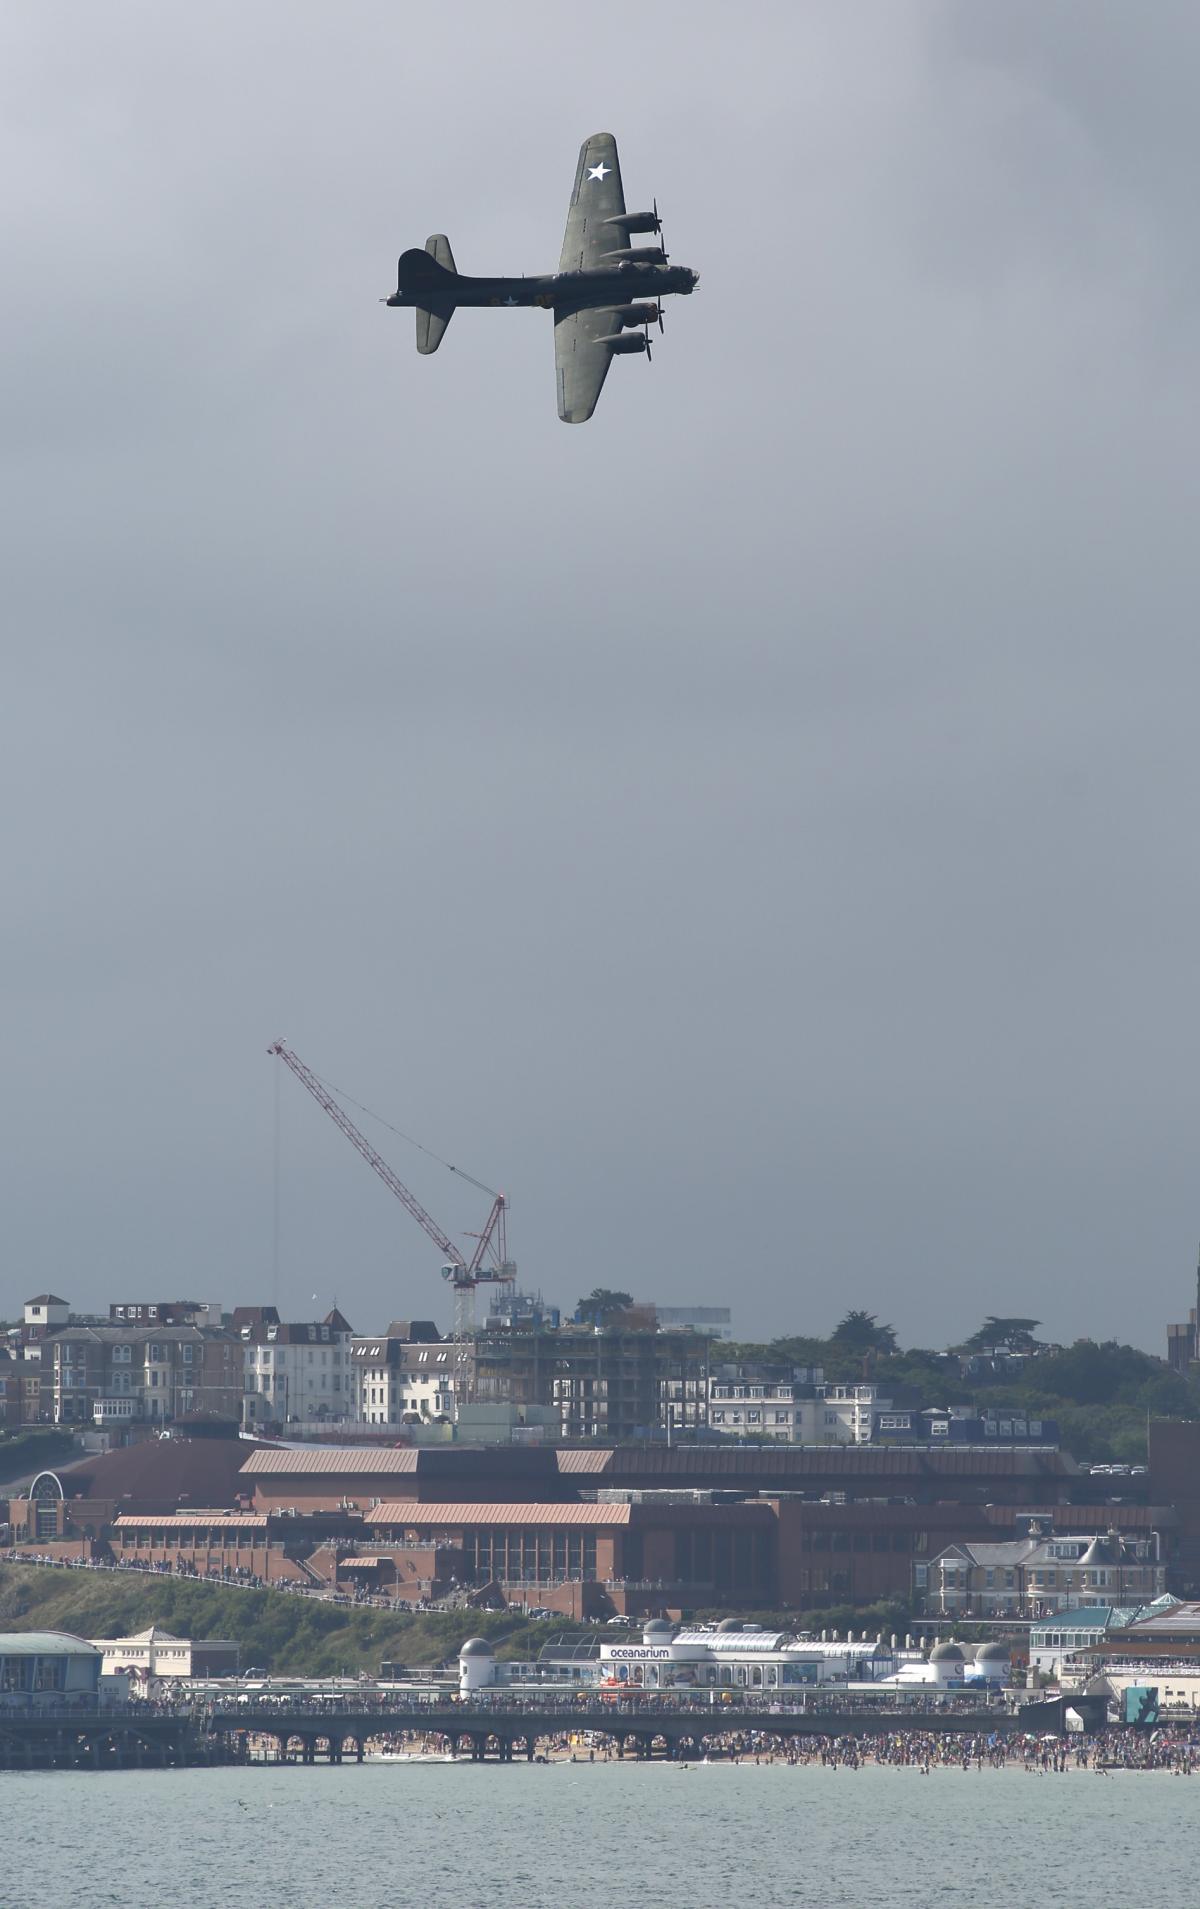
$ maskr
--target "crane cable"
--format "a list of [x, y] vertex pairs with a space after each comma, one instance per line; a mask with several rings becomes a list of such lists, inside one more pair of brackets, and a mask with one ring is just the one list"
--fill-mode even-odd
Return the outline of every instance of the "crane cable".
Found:
[[500, 1197], [497, 1191], [474, 1177], [463, 1169], [444, 1159], [434, 1151], [401, 1130], [339, 1088], [334, 1086], [309, 1069], [327, 1092], [379, 1123], [383, 1127], [460, 1178], [495, 1199]]

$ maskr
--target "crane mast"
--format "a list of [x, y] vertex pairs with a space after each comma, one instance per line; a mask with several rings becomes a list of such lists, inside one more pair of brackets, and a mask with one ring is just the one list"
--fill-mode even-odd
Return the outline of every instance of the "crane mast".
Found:
[[507, 1199], [473, 1179], [472, 1184], [493, 1195], [493, 1204], [481, 1233], [473, 1235], [476, 1245], [468, 1260], [350, 1118], [319, 1077], [281, 1039], [269, 1046], [268, 1053], [282, 1061], [312, 1096], [439, 1249], [443, 1257], [442, 1276], [451, 1284], [454, 1295], [454, 1386], [455, 1408], [468, 1401], [472, 1373], [471, 1346], [475, 1328], [475, 1296], [479, 1284], [510, 1283], [516, 1278], [516, 1268], [507, 1256], [506, 1223]]

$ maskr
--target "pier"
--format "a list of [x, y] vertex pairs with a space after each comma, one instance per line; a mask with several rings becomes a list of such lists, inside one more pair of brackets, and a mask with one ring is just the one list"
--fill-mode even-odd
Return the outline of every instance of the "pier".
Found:
[[[982, 1736], [1063, 1729], [1062, 1704], [1033, 1704], [1022, 1708], [838, 1705], [785, 1709], [777, 1706], [546, 1701], [305, 1704], [275, 1700], [248, 1704], [128, 1705], [0, 1710], [0, 1770], [165, 1768], [249, 1762], [251, 1739], [274, 1741], [278, 1760], [305, 1764], [363, 1762], [367, 1743], [384, 1736], [410, 1733], [440, 1740], [448, 1750], [478, 1762], [533, 1761], [540, 1741], [586, 1732], [610, 1741], [620, 1759], [696, 1759], [726, 1736], [752, 1733], [784, 1744], [796, 1738], [878, 1735], [914, 1731], [944, 1735]], [[1090, 1730], [1105, 1725], [1103, 1699], [1072, 1699]]]
[[[1062, 1728], [1061, 1706], [1037, 1704], [1019, 1710], [981, 1705], [966, 1707], [837, 1705], [786, 1709], [776, 1706], [545, 1701], [455, 1702], [309, 1708], [299, 1705], [244, 1705], [212, 1714], [209, 1727], [233, 1759], [244, 1755], [249, 1736], [274, 1738], [281, 1760], [295, 1756], [301, 1762], [363, 1760], [365, 1742], [384, 1735], [408, 1732], [442, 1740], [447, 1749], [480, 1761], [533, 1760], [540, 1740], [586, 1733], [610, 1740], [618, 1757], [679, 1759], [703, 1756], [708, 1745], [729, 1735], [756, 1733], [786, 1743], [793, 1738], [885, 1734], [910, 1731], [974, 1736]], [[1096, 1714], [1084, 1719], [1090, 1729], [1104, 1727], [1103, 1700], [1083, 1700]]]
[[166, 1710], [144, 1706], [111, 1706], [14, 1709], [0, 1710], [0, 1771], [47, 1769], [120, 1769], [167, 1768], [209, 1764], [230, 1758], [224, 1738], [198, 1719], [192, 1707]]

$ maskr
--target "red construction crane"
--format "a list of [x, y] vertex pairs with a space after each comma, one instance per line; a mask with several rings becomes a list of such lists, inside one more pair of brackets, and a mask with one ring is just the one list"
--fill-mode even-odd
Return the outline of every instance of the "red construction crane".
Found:
[[455, 1406], [467, 1399], [471, 1375], [470, 1345], [475, 1326], [475, 1296], [478, 1285], [513, 1282], [517, 1269], [507, 1256], [506, 1229], [507, 1198], [458, 1169], [450, 1169], [492, 1197], [493, 1204], [482, 1232], [470, 1236], [477, 1242], [468, 1260], [347, 1115], [325, 1084], [283, 1041], [276, 1041], [267, 1050], [289, 1068], [440, 1250], [443, 1256], [442, 1276], [453, 1286], [455, 1304], [454, 1337]]

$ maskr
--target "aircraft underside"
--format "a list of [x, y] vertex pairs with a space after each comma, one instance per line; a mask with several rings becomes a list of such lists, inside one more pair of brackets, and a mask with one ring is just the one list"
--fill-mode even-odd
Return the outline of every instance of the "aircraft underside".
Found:
[[657, 210], [629, 214], [625, 209], [615, 139], [603, 133], [585, 141], [581, 149], [558, 274], [516, 278], [478, 278], [458, 274], [447, 236], [435, 233], [423, 249], [409, 249], [399, 259], [397, 291], [385, 303], [416, 310], [417, 350], [426, 356], [436, 351], [458, 306], [481, 308], [541, 308], [554, 312], [559, 416], [566, 422], [583, 422], [592, 415], [613, 356], [650, 354], [650, 326], [663, 327], [662, 297], [691, 294], [699, 275], [688, 268], [671, 266], [662, 245], [631, 246], [632, 233], [662, 232]]

